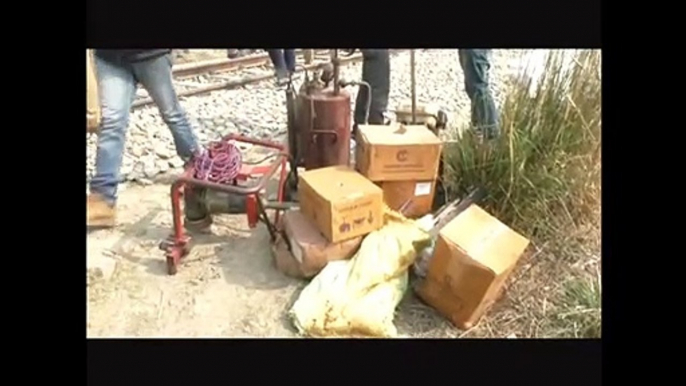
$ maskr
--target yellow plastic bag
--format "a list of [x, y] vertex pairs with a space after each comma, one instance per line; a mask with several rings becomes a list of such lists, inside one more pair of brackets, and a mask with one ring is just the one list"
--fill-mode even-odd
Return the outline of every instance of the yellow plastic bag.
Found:
[[334, 261], [329, 263], [302, 292], [289, 312], [298, 331], [304, 335], [324, 337], [345, 336], [394, 337], [398, 334], [393, 321], [395, 309], [401, 300], [407, 288], [408, 280], [408, 269], [415, 259], [418, 251], [424, 248], [430, 241], [429, 235], [416, 223], [387, 208], [384, 227], [367, 235], [354, 257], [348, 261]]
[[87, 125], [87, 132], [96, 132], [99, 128], [101, 117], [101, 112], [96, 71], [92, 50], [86, 50], [87, 62], [87, 77], [86, 82], [87, 90], [86, 88], [87, 98], [87, 117], [86, 121]]

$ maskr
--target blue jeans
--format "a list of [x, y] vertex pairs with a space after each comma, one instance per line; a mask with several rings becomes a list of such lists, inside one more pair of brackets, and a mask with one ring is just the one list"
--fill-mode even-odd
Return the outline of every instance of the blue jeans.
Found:
[[471, 102], [471, 123], [475, 129], [489, 139], [497, 137], [500, 133], [500, 128], [498, 112], [491, 93], [489, 81], [490, 59], [490, 50], [486, 49], [459, 49], [459, 60], [464, 73], [464, 80], [466, 92]]
[[112, 205], [116, 202], [119, 173], [125, 147], [126, 131], [128, 125], [131, 107], [135, 97], [137, 83], [141, 82], [157, 106], [164, 121], [171, 131], [178, 155], [185, 160], [190, 160], [193, 154], [199, 147], [185, 113], [180, 104], [172, 83], [171, 57], [167, 55], [150, 60], [133, 63], [113, 63], [102, 59], [95, 55], [102, 112], [101, 128], [98, 137], [95, 174], [90, 183], [90, 192], [99, 194]]
[[295, 49], [271, 49], [267, 50], [271, 60], [277, 73], [286, 75], [289, 72], [294, 72], [296, 63], [295, 53]]

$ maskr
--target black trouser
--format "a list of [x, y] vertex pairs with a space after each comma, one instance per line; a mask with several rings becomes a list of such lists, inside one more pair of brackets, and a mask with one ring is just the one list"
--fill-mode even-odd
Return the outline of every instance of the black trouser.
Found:
[[295, 51], [294, 49], [271, 49], [267, 51], [277, 73], [284, 74], [295, 71], [296, 62]]
[[[370, 84], [371, 90], [371, 101], [368, 122], [370, 124], [384, 124], [384, 114], [387, 110], [390, 90], [390, 54], [388, 49], [362, 49], [363, 60], [362, 71], [362, 80]], [[355, 124], [364, 124], [366, 106], [368, 91], [364, 86], [359, 89], [355, 105], [354, 120]]]

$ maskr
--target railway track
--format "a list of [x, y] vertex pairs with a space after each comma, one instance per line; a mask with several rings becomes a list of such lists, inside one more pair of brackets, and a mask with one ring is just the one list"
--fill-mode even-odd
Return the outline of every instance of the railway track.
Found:
[[[235, 88], [254, 83], [260, 82], [274, 77], [273, 69], [268, 54], [255, 54], [233, 59], [218, 59], [175, 65], [173, 69], [174, 81], [178, 97], [188, 97], [207, 93], [218, 90]], [[306, 63], [303, 50], [296, 50], [296, 59], [298, 66], [296, 72], [301, 72], [303, 67], [309, 71], [319, 69], [329, 62], [329, 50], [315, 50], [313, 59], [310, 63]], [[133, 104], [134, 109], [149, 105], [153, 102], [144, 89], [139, 87], [136, 98]], [[362, 61], [362, 54], [358, 52], [348, 57], [342, 57], [340, 61], [342, 65]], [[402, 50], [391, 50], [394, 53]]]

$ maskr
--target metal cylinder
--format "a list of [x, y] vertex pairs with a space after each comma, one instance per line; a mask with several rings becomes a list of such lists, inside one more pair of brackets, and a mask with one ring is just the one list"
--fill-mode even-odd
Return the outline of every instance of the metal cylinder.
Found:
[[297, 112], [299, 142], [304, 166], [306, 170], [338, 165], [349, 165], [350, 157], [351, 122], [351, 96], [346, 90], [340, 89], [336, 95], [333, 89], [329, 88], [324, 90], [318, 89], [303, 92], [298, 95]]

